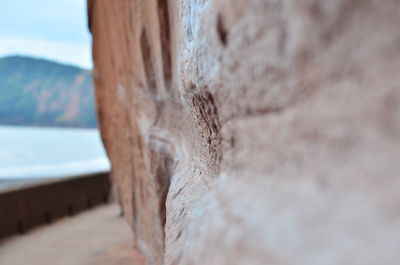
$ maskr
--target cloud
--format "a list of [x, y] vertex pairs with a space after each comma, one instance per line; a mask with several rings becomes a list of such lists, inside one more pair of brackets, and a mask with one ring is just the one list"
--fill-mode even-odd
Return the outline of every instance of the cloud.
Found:
[[24, 55], [44, 58], [57, 61], [62, 63], [71, 64], [87, 68], [92, 68], [91, 50], [89, 46], [84, 44], [62, 42], [34, 39], [27, 39], [15, 37], [0, 37], [0, 57], [11, 55]]

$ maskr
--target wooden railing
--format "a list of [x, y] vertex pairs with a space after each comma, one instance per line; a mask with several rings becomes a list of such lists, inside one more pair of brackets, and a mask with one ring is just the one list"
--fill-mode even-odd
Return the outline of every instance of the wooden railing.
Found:
[[109, 172], [86, 175], [76, 176], [66, 178], [48, 179], [16, 187], [11, 187], [0, 190], [0, 239], [17, 233], [22, 234], [34, 227], [48, 223], [65, 216], [71, 216], [86, 209], [92, 208], [94, 206], [108, 201], [110, 187]]

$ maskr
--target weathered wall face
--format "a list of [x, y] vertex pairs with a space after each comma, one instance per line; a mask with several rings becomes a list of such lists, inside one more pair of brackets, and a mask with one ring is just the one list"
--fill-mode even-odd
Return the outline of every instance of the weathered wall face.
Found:
[[112, 174], [121, 191], [125, 214], [135, 234], [135, 240], [150, 264], [305, 264], [395, 264], [399, 261], [398, 240], [400, 233], [400, 29], [400, 1], [336, 0], [327, 1], [309, 0], [207, 0], [158, 1], [154, 0], [91, 0], [89, 4], [90, 25], [94, 41], [95, 81], [97, 92], [98, 112], [102, 135], [112, 163]]

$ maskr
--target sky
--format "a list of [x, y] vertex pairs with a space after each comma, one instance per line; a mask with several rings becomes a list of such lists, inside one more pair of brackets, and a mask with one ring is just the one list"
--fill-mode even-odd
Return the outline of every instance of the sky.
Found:
[[64, 63], [71, 64], [86, 68], [92, 68], [91, 49], [91, 40], [87, 25], [86, 0], [0, 0], [0, 57], [11, 55], [25, 55], [44, 58]]

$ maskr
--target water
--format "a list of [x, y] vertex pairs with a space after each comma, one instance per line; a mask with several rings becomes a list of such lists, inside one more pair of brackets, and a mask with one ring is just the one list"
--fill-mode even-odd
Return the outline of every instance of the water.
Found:
[[98, 131], [94, 129], [75, 129], [53, 128], [25, 127], [0, 126], [0, 186], [9, 183], [42, 178], [52, 178], [99, 172], [103, 172], [109, 170], [110, 166], [100, 139]]

